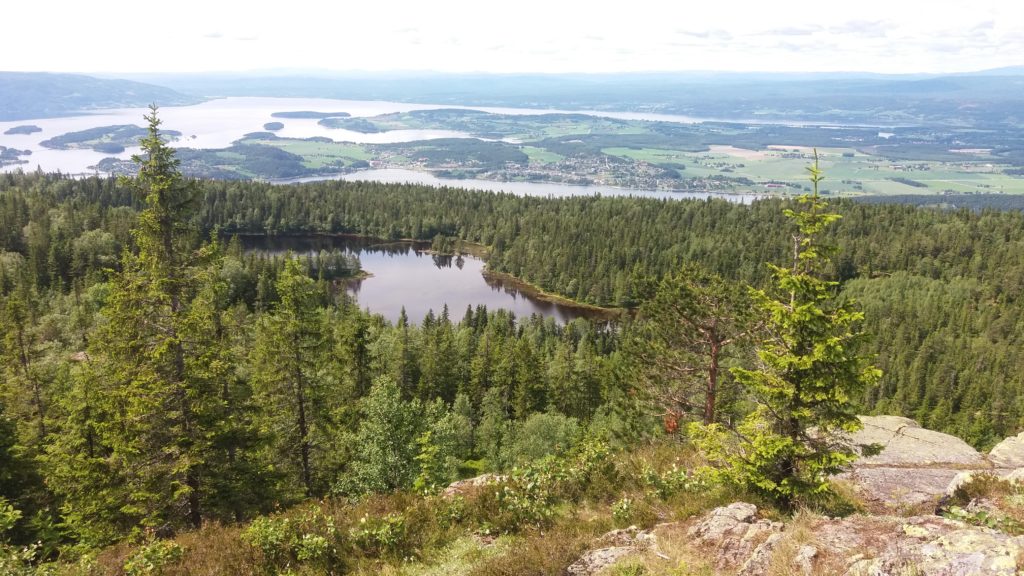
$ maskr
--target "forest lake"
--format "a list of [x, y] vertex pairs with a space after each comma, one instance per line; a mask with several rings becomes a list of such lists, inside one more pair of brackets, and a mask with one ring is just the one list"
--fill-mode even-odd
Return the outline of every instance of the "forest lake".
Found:
[[[536, 313], [563, 323], [578, 317], [599, 318], [608, 316], [590, 308], [547, 300], [528, 286], [484, 274], [484, 261], [473, 256], [445, 257], [424, 253], [411, 244], [378, 244], [338, 237], [245, 238], [247, 248], [275, 252], [291, 250], [302, 255], [330, 247], [345, 249], [358, 256], [369, 277], [351, 284], [349, 290], [362, 306], [395, 322], [404, 306], [410, 321], [418, 323], [432, 309], [437, 315], [446, 304], [453, 320], [461, 319], [467, 306], [485, 305], [489, 309], [505, 308], [522, 318]], [[466, 108], [498, 113], [532, 115], [567, 111], [416, 104], [395, 102], [294, 98], [231, 97], [211, 100], [198, 105], [160, 108], [164, 128], [181, 132], [183, 137], [171, 145], [195, 148], [223, 148], [250, 132], [261, 131], [264, 123], [275, 120], [270, 114], [287, 110], [344, 111], [355, 117], [368, 117], [386, 113], [441, 108]], [[146, 108], [122, 108], [66, 117], [0, 122], [0, 145], [33, 152], [25, 165], [3, 167], [0, 171], [40, 169], [78, 175], [96, 174], [90, 167], [111, 155], [90, 150], [54, 150], [40, 146], [41, 141], [70, 132], [102, 126], [125, 124], [141, 125]], [[698, 194], [547, 183], [443, 179], [427, 173], [398, 169], [379, 169], [346, 174], [276, 182], [282, 184], [328, 179], [363, 180], [396, 183], [413, 183], [556, 197], [582, 195], [621, 195], [667, 199], [719, 197], [746, 204], [758, 197], [753, 195], [702, 193]], [[470, 137], [465, 133], [443, 130], [399, 130], [373, 134], [326, 128], [313, 119], [288, 119], [278, 136], [291, 138], [326, 137], [339, 141], [362, 143], [387, 143], [451, 137]], [[700, 119], [672, 115], [623, 112], [571, 111], [603, 117], [693, 123]], [[38, 125], [43, 131], [26, 135], [2, 135], [8, 128], [26, 124]], [[140, 149], [131, 147], [116, 157], [128, 158]]]

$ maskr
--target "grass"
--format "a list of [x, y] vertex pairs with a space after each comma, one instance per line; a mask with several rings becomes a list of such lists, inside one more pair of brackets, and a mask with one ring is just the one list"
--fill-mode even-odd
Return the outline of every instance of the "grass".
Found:
[[687, 154], [679, 150], [652, 148], [642, 148], [638, 149], [634, 148], [612, 147], [602, 149], [601, 152], [608, 155], [632, 159], [655, 164], [670, 162], [687, 164], [689, 169], [689, 162], [692, 161], [692, 154]]
[[535, 162], [539, 163], [548, 164], [557, 163], [563, 160], [565, 156], [534, 146], [522, 146], [521, 149], [528, 157], [531, 163]]
[[299, 139], [288, 139], [284, 138], [271, 140], [244, 140], [245, 144], [256, 144], [274, 147], [303, 157], [305, 166], [316, 169], [333, 164], [339, 159], [348, 163], [361, 160], [368, 161], [374, 157], [364, 146], [348, 143], [332, 143], [311, 141]]

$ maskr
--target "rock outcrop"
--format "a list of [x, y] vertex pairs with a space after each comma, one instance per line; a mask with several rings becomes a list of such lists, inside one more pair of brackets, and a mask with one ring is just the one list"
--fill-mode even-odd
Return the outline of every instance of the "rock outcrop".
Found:
[[777, 538], [773, 539], [783, 528], [783, 524], [757, 518], [757, 508], [752, 504], [739, 502], [715, 509], [706, 515], [689, 529], [687, 534], [695, 545], [708, 550], [714, 553], [716, 569], [724, 569], [731, 566], [743, 566], [743, 570], [748, 571], [752, 568], [746, 565], [751, 558], [764, 558]]
[[1015, 469], [1024, 468], [1024, 431], [1016, 436], [1008, 438], [1004, 440], [991, 449], [989, 453], [988, 458], [994, 467], [1004, 469]]
[[950, 468], [978, 468], [987, 466], [985, 457], [979, 452], [961, 439], [951, 435], [923, 428], [913, 419], [895, 416], [860, 416], [863, 429], [851, 435], [850, 440], [862, 455], [857, 464], [863, 466], [902, 466], [911, 465], [915, 467], [934, 466]]
[[964, 471], [992, 470], [992, 465], [985, 456], [957, 437], [923, 428], [911, 419], [894, 416], [862, 416], [863, 429], [851, 435], [849, 441], [862, 456], [854, 463], [853, 469], [839, 477], [851, 481], [858, 494], [875, 509], [888, 509], [927, 508], [934, 505], [944, 495], [955, 478]]
[[790, 574], [842, 574], [850, 576], [904, 576], [908, 573], [935, 576], [1010, 576], [1019, 574], [1024, 565], [1024, 538], [936, 516], [920, 516], [908, 517], [855, 515], [841, 520], [821, 517], [802, 520], [800, 530], [793, 530], [778, 523], [756, 518], [756, 506], [744, 503], [734, 503], [729, 506], [716, 509], [699, 519], [690, 530], [695, 545], [716, 554], [715, 567], [718, 573], [745, 576], [763, 576], [777, 572], [782, 566]]
[[575, 576], [588, 576], [596, 574], [611, 566], [624, 557], [631, 555], [644, 550], [656, 548], [657, 539], [653, 532], [640, 530], [635, 525], [625, 529], [616, 530], [606, 533], [595, 543], [597, 547], [586, 552], [575, 562], [566, 569], [567, 574]]
[[455, 481], [445, 488], [442, 494], [445, 497], [453, 497], [459, 495], [463, 495], [488, 485], [504, 481], [507, 477], [491, 473], [486, 473], [479, 476], [467, 479]]

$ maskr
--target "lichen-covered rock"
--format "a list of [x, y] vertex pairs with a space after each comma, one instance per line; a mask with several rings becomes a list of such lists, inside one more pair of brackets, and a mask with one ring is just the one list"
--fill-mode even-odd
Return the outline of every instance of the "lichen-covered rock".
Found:
[[695, 545], [715, 551], [716, 567], [720, 569], [743, 566], [757, 549], [769, 539], [771, 535], [780, 532], [783, 527], [782, 523], [757, 518], [757, 508], [753, 504], [738, 502], [711, 511], [689, 529], [687, 533], [693, 540]]
[[566, 569], [566, 573], [575, 576], [590, 576], [597, 573], [614, 564], [619, 560], [637, 551], [634, 547], [623, 546], [621, 547], [610, 547], [587, 551], [582, 557]]
[[988, 455], [988, 459], [996, 468], [1011, 468], [1015, 469], [1024, 467], [1024, 431], [1016, 436], [1007, 438], [992, 448]]
[[566, 569], [567, 574], [575, 576], [589, 576], [597, 573], [614, 564], [619, 560], [634, 553], [650, 548], [656, 548], [657, 538], [652, 532], [638, 529], [635, 525], [627, 528], [610, 531], [596, 540], [598, 548], [587, 551], [575, 562]]
[[490, 473], [486, 473], [479, 476], [454, 482], [444, 489], [442, 495], [445, 497], [452, 497], [458, 495], [462, 495], [490, 484], [500, 482], [505, 480], [505, 476]]
[[909, 517], [857, 515], [841, 519], [823, 517], [802, 520], [802, 529], [792, 532], [775, 523], [757, 519], [756, 508], [749, 504], [737, 503], [713, 511], [696, 521], [689, 530], [694, 545], [702, 551], [714, 551], [717, 573], [744, 576], [766, 576], [784, 570], [790, 574], [844, 574], [850, 576], [904, 576], [911, 574], [926, 576], [1009, 576], [1024, 573], [1024, 537], [1014, 537], [1001, 532], [933, 515]]

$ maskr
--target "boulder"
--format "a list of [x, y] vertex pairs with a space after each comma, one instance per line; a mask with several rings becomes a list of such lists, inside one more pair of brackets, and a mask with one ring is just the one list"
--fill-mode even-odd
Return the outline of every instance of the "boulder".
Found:
[[[783, 524], [757, 518], [757, 508], [753, 504], [738, 502], [711, 511], [689, 529], [687, 535], [693, 539], [693, 544], [714, 552], [716, 569], [726, 569], [732, 567], [746, 565], [750, 557], [775, 534], [782, 531]], [[770, 544], [767, 553], [763, 548], [758, 556], [766, 556], [770, 554]]]
[[629, 528], [614, 530], [603, 535], [594, 543], [599, 547], [586, 552], [575, 562], [566, 568], [566, 573], [575, 576], [589, 576], [598, 573], [614, 564], [622, 558], [649, 548], [655, 549], [657, 545], [657, 539], [653, 532], [640, 530], [634, 525]]
[[1008, 482], [1016, 484], [1024, 483], [1024, 468], [1017, 468], [1001, 476], [1002, 479]]
[[977, 471], [959, 471], [948, 485], [945, 492], [945, 496], [952, 497], [960, 487], [970, 482], [974, 479]]
[[923, 428], [914, 420], [896, 416], [859, 416], [864, 428], [850, 435], [849, 440], [862, 455], [857, 464], [861, 466], [944, 466], [950, 468], [986, 468], [986, 457], [961, 439], [951, 435]]
[[992, 448], [988, 455], [989, 461], [997, 468], [1010, 468], [1015, 469], [1024, 467], [1024, 431], [1016, 436], [1007, 438]]
[[490, 484], [501, 482], [505, 480], [505, 476], [490, 473], [486, 473], [475, 477], [456, 481], [450, 484], [441, 494], [445, 497], [453, 497], [459, 495], [463, 495]]
[[947, 489], [962, 470], [941, 468], [887, 467], [858, 466], [856, 463], [851, 471], [838, 475], [839, 479], [849, 481], [857, 494], [872, 510], [880, 511], [928, 509], [932, 509], [946, 494]]
[[960, 472], [991, 469], [986, 457], [958, 437], [922, 428], [915, 420], [896, 416], [860, 416], [864, 429], [850, 435], [847, 440], [861, 456], [854, 463], [852, 469], [838, 477], [850, 481], [860, 496], [875, 509], [911, 509], [931, 506], [938, 502], [957, 481], [965, 481]]
[[611, 566], [621, 559], [637, 551], [632, 547], [610, 547], [587, 551], [583, 556], [571, 565], [566, 568], [566, 573], [574, 576], [588, 576], [596, 574]]

